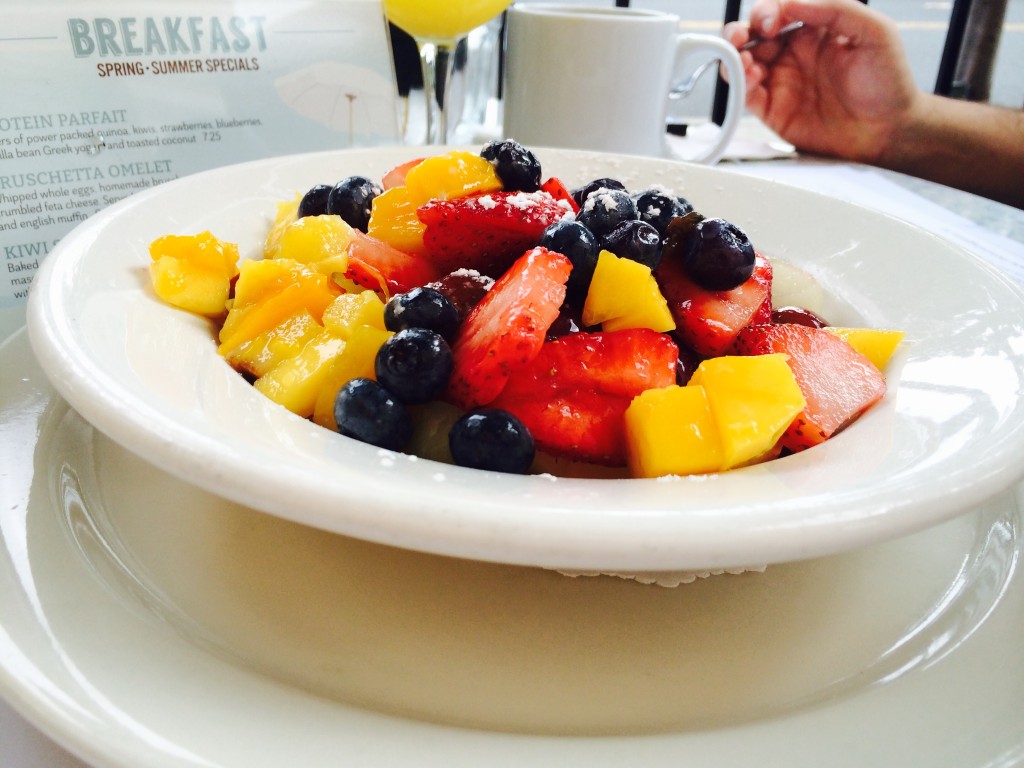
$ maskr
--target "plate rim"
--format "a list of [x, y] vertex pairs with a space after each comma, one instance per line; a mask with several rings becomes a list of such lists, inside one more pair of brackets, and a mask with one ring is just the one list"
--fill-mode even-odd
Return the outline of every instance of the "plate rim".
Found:
[[[65, 749], [92, 765], [205, 765], [217, 755], [191, 754], [173, 732], [152, 731], [165, 741], [146, 740], [146, 734], [132, 727], [131, 710], [120, 710], [103, 696], [119, 666], [102, 643], [95, 650], [107, 654], [106, 680], [84, 674], [78, 682], [84, 691], [95, 694], [89, 709], [81, 708], [47, 664], [56, 659], [62, 670], [78, 671], [79, 655], [59, 658], [65, 650], [61, 632], [52, 633], [53, 643], [27, 642], [25, 616], [32, 622], [46, 622], [45, 615], [31, 605], [32, 584], [18, 579], [33, 579], [37, 568], [52, 568], [62, 552], [72, 555], [68, 560], [85, 575], [90, 603], [62, 603], [59, 610], [89, 612], [96, 601], [103, 615], [114, 617], [113, 627], [127, 621], [134, 633], [121, 641], [143, 649], [148, 639], [158, 641], [154, 652], [191, 672], [180, 680], [209, 692], [215, 701], [234, 701], [251, 708], [258, 703], [245, 696], [244, 685], [278, 693], [280, 702], [295, 701], [294, 696], [312, 706], [316, 696], [265, 679], [251, 669], [234, 666], [205, 652], [170, 626], [134, 609], [120, 592], [113, 595], [65, 535], [49, 539], [60, 551], [46, 554], [42, 563], [33, 559], [31, 569], [0, 568], [0, 602], [15, 593], [20, 604], [9, 633], [0, 634], [0, 693], [19, 713]], [[609, 765], [620, 763], [623, 753], [646, 757], [646, 765], [678, 765], [680, 746], [687, 745], [696, 756], [714, 753], [722, 766], [739, 760], [738, 752], [717, 752], [714, 745], [736, 742], [726, 729], [723, 740], [701, 731], [645, 736], [581, 738], [550, 736], [522, 736], [486, 731], [475, 731], [393, 717], [335, 702], [326, 702], [316, 710], [348, 722], [351, 730], [372, 726], [374, 735], [404, 734], [425, 747], [457, 744], [459, 749], [438, 760], [448, 766], [477, 766], [484, 755], [493, 766], [514, 766], [532, 758], [544, 765], [601, 765], [602, 755]], [[979, 664], [991, 670], [992, 631], [1007, 643], [1016, 638], [1024, 592], [1011, 589], [1003, 593], [994, 610], [979, 627], [979, 637], [959, 647], [955, 655], [942, 661], [944, 672], [929, 669], [837, 701], [823, 703], [812, 710], [789, 713], [783, 719], [805, 735], [807, 723], [819, 725], [812, 731], [833, 756], [835, 743], [848, 743], [850, 733], [836, 729], [847, 728], [851, 716], [877, 723], [880, 701], [899, 717], [920, 711], [909, 701], [933, 701], [927, 692], [941, 690], [955, 701], [958, 693], [949, 676], [964, 686], [964, 694], [993, 699], [973, 683], [972, 670]], [[906, 765], [906, 738], [898, 743], [873, 738], [872, 765]], [[49, 495], [46, 509], [3, 506], [0, 522], [12, 516], [42, 513], [57, 515]], [[773, 739], [765, 732], [780, 721], [743, 723], [739, 729], [767, 738], [768, 743], [782, 744], [783, 735]], [[48, 383], [36, 372], [32, 399], [51, 405], [60, 398], [47, 390]], [[174, 680], [175, 672], [156, 663], [142, 669], [154, 682]], [[0, 526], [0, 565], [9, 566], [11, 543], [4, 536], [7, 526]], [[973, 743], [990, 747], [988, 753], [979, 751], [977, 767], [994, 764], [990, 740], [975, 738]], [[310, 748], [310, 752], [331, 756], [322, 765], [335, 765], [338, 753], [328, 751], [332, 740]], [[409, 765], [398, 757], [381, 754], [378, 765]], [[1014, 754], [1024, 753], [1024, 731], [1016, 730]], [[229, 722], [235, 733], [251, 734], [252, 722], [246, 722], [243, 728]], [[175, 697], [156, 684], [148, 690], [155, 696]], [[224, 673], [204, 677], [197, 670], [223, 669]], [[175, 713], [167, 709], [159, 722], [166, 726]], [[298, 737], [311, 735], [309, 727], [299, 726]], [[959, 705], [947, 716], [960, 722]], [[1005, 680], [1013, 676], [993, 671], [996, 680]], [[26, 341], [16, 334], [16, 341], [27, 354]], [[36, 678], [25, 677], [25, 668], [39, 672]], [[929, 716], [917, 719], [918, 726], [933, 722]], [[892, 760], [878, 762], [879, 753], [889, 754]], [[935, 740], [929, 740], [939, 752], [946, 747]], [[255, 707], [266, 712], [269, 705], [265, 700]], [[77, 626], [76, 622], [63, 621], [54, 626]], [[250, 714], [243, 709], [236, 716], [245, 720]], [[357, 739], [352, 749], [364, 756]], [[1015, 675], [1020, 678], [1024, 668], [1017, 664]], [[388, 741], [367, 736], [376, 745]], [[796, 757], [777, 754], [780, 762]], [[0, 354], [11, 348], [0, 342]], [[113, 727], [95, 728], [97, 721]], [[219, 717], [198, 718], [215, 723]], [[1012, 579], [1021, 581], [1019, 568]], [[213, 711], [223, 717], [225, 712], [215, 707]], [[187, 724], [176, 722], [178, 731]]]

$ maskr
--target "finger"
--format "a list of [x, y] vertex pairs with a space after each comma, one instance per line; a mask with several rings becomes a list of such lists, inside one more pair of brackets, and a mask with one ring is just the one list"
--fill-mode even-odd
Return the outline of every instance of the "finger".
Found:
[[751, 9], [749, 17], [750, 21], [749, 26], [754, 36], [770, 39], [777, 33], [781, 11], [780, 0], [759, 0]]
[[762, 86], [767, 77], [767, 69], [764, 65], [753, 61], [750, 65], [745, 67], [744, 73], [746, 86], [749, 93], [759, 89], [763, 90]]
[[736, 21], [727, 23], [723, 29], [723, 35], [724, 39], [731, 43], [737, 48], [739, 48], [748, 42], [752, 37], [750, 31], [749, 25], [743, 22]]
[[748, 82], [745, 104], [746, 108], [758, 119], [764, 120], [767, 112], [768, 98], [768, 92], [763, 86], [757, 85], [751, 88]]

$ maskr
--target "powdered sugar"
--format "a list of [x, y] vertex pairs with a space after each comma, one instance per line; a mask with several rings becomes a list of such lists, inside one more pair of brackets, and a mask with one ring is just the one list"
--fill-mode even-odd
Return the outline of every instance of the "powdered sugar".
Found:
[[668, 197], [675, 197], [676, 195], [674, 190], [664, 185], [655, 183], [647, 187], [643, 192], [661, 195]]
[[544, 190], [536, 192], [518, 192], [505, 196], [499, 201], [493, 195], [487, 194], [481, 195], [473, 199], [475, 204], [486, 210], [492, 210], [503, 204], [525, 214], [541, 206], [548, 207], [553, 202], [565, 211], [565, 215], [572, 216], [576, 215], [568, 201], [556, 199]]
[[599, 205], [607, 211], [614, 211], [618, 205], [616, 196], [612, 194], [614, 190], [604, 187], [602, 187], [589, 194], [584, 202], [583, 211], [591, 212]]
[[[449, 274], [461, 277], [476, 278], [484, 277], [478, 270], [464, 267], [455, 270], [450, 273]], [[493, 281], [490, 277], [484, 279]]]

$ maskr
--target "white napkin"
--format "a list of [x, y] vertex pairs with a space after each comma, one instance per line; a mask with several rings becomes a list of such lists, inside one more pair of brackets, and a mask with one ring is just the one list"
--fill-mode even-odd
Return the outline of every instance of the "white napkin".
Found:
[[[723, 161], [751, 161], [790, 158], [797, 156], [794, 147], [780, 138], [757, 119], [751, 116], [744, 116], [740, 120], [736, 130], [723, 156]], [[709, 122], [688, 125], [686, 137], [668, 135], [668, 141], [671, 151], [684, 158], [695, 157], [700, 149], [711, 145], [720, 130], [718, 126]]]

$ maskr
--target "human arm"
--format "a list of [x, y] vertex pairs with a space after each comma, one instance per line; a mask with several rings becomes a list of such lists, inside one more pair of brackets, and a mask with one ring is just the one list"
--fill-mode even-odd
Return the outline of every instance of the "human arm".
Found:
[[[754, 36], [768, 41], [742, 54], [747, 82], [746, 106], [774, 131], [801, 150], [876, 165], [956, 187], [1024, 208], [1024, 114], [1018, 111], [944, 98], [917, 89], [895, 25], [889, 18], [855, 0], [759, 0], [751, 10], [749, 24], [735, 23], [727, 26], [726, 37], [739, 47]], [[785, 39], [774, 40], [779, 28], [793, 21], [803, 21], [806, 26]]]
[[1024, 111], [946, 98], [932, 94], [920, 94], [911, 112], [901, 124], [893, 139], [876, 160], [876, 165], [975, 193], [1024, 210]]

